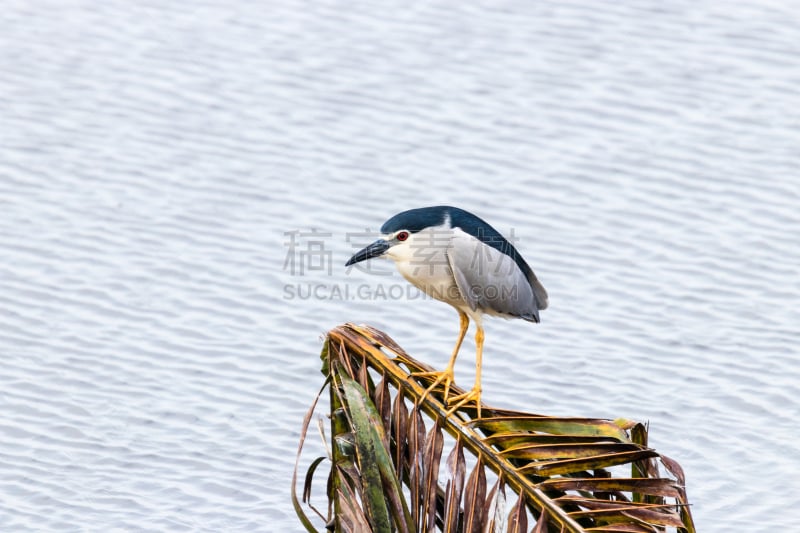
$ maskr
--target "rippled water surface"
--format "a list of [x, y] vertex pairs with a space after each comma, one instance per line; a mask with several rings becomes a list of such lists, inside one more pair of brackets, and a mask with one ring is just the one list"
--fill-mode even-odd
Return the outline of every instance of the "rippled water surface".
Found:
[[[487, 319], [483, 398], [490, 404], [548, 413], [649, 420], [652, 445], [684, 466], [696, 522], [701, 531], [784, 531], [797, 522], [800, 307], [800, 8], [797, 2], [558, 2], [124, 2], [10, 1], [0, 15], [0, 530], [299, 531], [287, 494], [301, 420], [322, 380], [318, 355], [325, 330], [345, 321], [367, 322], [385, 330], [413, 355], [443, 367], [457, 331], [457, 316], [448, 306], [402, 292], [404, 280], [380, 263], [374, 275], [342, 266], [348, 255], [391, 215], [403, 209], [446, 202], [471, 210], [511, 235], [551, 294], [542, 324]], [[472, 379], [472, 342], [466, 343], [456, 376], [465, 385]]]

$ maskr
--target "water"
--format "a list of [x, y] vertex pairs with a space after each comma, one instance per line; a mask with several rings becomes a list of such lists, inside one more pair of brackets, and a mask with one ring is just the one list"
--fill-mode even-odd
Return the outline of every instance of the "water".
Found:
[[[271, 3], [79, 2], [7, 2], [0, 14], [0, 337], [0, 530], [300, 531], [287, 494], [302, 416], [321, 383], [318, 354], [325, 330], [345, 321], [368, 322], [388, 332], [413, 355], [443, 367], [457, 331], [457, 315], [444, 304], [399, 293], [402, 278], [345, 270], [343, 262], [387, 217], [403, 209], [446, 202], [469, 209], [511, 234], [551, 295], [541, 324], [487, 319], [483, 398], [490, 404], [551, 414], [634, 418], [650, 422], [652, 446], [683, 464], [697, 525], [703, 531], [783, 531], [796, 523], [800, 446], [797, 441], [800, 322], [800, 34], [796, 2], [720, 3], [473, 2]], [[460, 383], [471, 383], [473, 343], [466, 342], [455, 373]], [[319, 240], [322, 252], [302, 255], [313, 242]], [[286, 244], [298, 230], [295, 254]]]

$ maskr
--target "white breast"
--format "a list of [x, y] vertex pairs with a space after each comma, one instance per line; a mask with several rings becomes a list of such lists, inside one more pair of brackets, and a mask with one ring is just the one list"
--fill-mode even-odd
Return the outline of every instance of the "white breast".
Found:
[[454, 237], [454, 231], [446, 226], [438, 226], [425, 229], [410, 235], [407, 241], [390, 249], [387, 254], [396, 264], [398, 270], [404, 278], [430, 296], [455, 306], [462, 307], [466, 304], [459, 290], [453, 275], [447, 255]]

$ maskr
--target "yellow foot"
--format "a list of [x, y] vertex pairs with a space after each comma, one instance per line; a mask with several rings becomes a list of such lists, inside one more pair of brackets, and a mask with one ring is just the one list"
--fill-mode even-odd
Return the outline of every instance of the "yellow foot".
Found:
[[411, 377], [435, 377], [433, 382], [424, 392], [417, 403], [421, 402], [430, 392], [440, 384], [444, 383], [444, 403], [447, 404], [448, 402], [449, 389], [454, 380], [454, 374], [452, 370], [446, 370], [442, 372], [438, 371], [422, 372], [413, 373]]
[[477, 409], [477, 418], [481, 418], [481, 389], [477, 387], [463, 394], [455, 396], [450, 400], [456, 404], [447, 411], [447, 416], [449, 416], [458, 409], [472, 401], [474, 401]]

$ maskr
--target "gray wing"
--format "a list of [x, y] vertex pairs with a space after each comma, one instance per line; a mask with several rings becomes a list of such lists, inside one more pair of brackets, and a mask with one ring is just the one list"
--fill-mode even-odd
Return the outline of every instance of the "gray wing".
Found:
[[533, 290], [537, 305], [538, 310], [542, 310], [547, 309], [549, 302], [548, 294], [542, 284], [538, 280], [536, 276], [531, 269], [528, 279]]
[[[531, 283], [513, 259], [464, 232], [456, 230], [447, 253], [449, 263], [456, 283], [462, 296], [471, 309], [479, 309], [490, 314], [494, 314], [518, 317], [535, 322], [539, 321], [539, 309], [544, 307], [538, 303]], [[535, 286], [541, 287], [534, 275]], [[546, 292], [544, 303], [546, 307]]]

